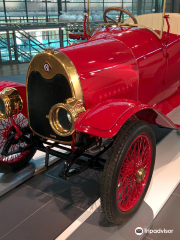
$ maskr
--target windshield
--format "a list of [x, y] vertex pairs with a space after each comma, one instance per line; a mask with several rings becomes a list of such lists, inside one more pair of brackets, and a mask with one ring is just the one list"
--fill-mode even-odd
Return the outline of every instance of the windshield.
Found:
[[[167, 0], [138, 0], [136, 1], [124, 1], [118, 4], [117, 3], [109, 2], [104, 12], [103, 17], [104, 21], [108, 24], [106, 25], [111, 25], [115, 24], [119, 26], [130, 26], [145, 27], [155, 33], [161, 40], [163, 31], [167, 31], [167, 25], [166, 21], [163, 16], [165, 15], [166, 8], [166, 4]], [[93, 3], [87, 1], [87, 8], [88, 16], [92, 14]], [[167, 9], [168, 13], [171, 12], [171, 9]]]

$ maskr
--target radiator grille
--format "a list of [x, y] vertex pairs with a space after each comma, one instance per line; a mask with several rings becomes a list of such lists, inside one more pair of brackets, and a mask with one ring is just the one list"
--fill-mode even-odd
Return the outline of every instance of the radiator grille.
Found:
[[62, 74], [57, 74], [51, 79], [46, 79], [42, 77], [40, 73], [36, 71], [34, 71], [29, 74], [27, 89], [28, 93], [28, 103], [29, 113], [30, 125], [33, 130], [38, 134], [45, 137], [53, 139], [51, 135], [57, 136], [54, 139], [65, 142], [73, 140], [71, 136], [66, 137], [62, 137], [56, 134], [52, 129], [49, 123], [49, 119], [45, 117], [50, 114], [49, 113], [52, 106], [58, 103], [63, 103], [65, 99], [72, 97], [71, 89], [67, 80]]

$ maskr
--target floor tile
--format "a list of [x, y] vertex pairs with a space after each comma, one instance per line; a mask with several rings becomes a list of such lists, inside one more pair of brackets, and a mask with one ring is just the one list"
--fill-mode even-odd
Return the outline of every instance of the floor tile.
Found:
[[70, 184], [64, 181], [62, 181], [58, 179], [52, 177], [46, 176], [42, 174], [38, 174], [29, 180], [25, 182], [25, 185], [30, 186], [43, 192], [48, 194], [52, 196], [57, 196], [55, 195], [59, 194], [70, 186]]
[[0, 238], [8, 232], [15, 227], [45, 204], [53, 198], [36, 190], [28, 187], [24, 186], [21, 185], [20, 187], [16, 188], [3, 196], [0, 199]]
[[100, 196], [100, 183], [93, 175], [87, 179], [79, 185], [77, 186], [72, 185], [64, 191], [57, 195], [56, 197], [70, 203], [71, 204], [85, 210], [93, 204]]
[[[94, 170], [92, 169], [88, 169], [86, 170], [80, 174], [70, 177], [67, 181], [66, 179], [67, 182], [73, 184], [73, 185], [77, 185], [81, 183], [91, 176], [94, 172]], [[64, 165], [64, 162], [62, 162], [58, 167], [58, 165], [54, 168], [53, 169], [46, 172], [45, 174], [49, 176], [61, 179], [63, 178], [59, 178], [59, 174], [61, 171]], [[79, 165], [75, 164], [72, 167], [72, 168], [79, 167]]]
[[24, 63], [20, 64], [14, 64], [0, 65], [0, 76], [7, 76], [21, 74], [27, 74], [27, 70], [28, 70], [29, 63]]
[[79, 209], [61, 201], [57, 199], [53, 199], [49, 202], [42, 208], [12, 231], [3, 238], [3, 240], [16, 240], [14, 239], [23, 240], [53, 240], [57, 237], [76, 219], [83, 213], [83, 211]]
[[[60, 164], [64, 162], [64, 159], [60, 159], [56, 157], [54, 157], [51, 155], [49, 156], [52, 156], [50, 159], [51, 162], [51, 159], [56, 158], [56, 161], [47, 168], [49, 169], [47, 169], [41, 173], [43, 174], [47, 175], [45, 174], [52, 175], [50, 174], [49, 173], [60, 165], [62, 165]], [[45, 159], [45, 156], [44, 157]]]
[[168, 201], [165, 204], [159, 213], [156, 217], [153, 222], [152, 228], [150, 229], [162, 229], [173, 230], [173, 233], [157, 233], [147, 234], [146, 236], [153, 239], [154, 240], [175, 240], [180, 239], [180, 229], [179, 225], [180, 221], [180, 196], [178, 196], [174, 194], [172, 194]]
[[0, 196], [1, 196], [18, 186], [23, 183], [27, 180], [34, 176], [35, 172], [35, 165], [33, 161], [31, 160], [28, 164], [13, 172], [7, 174], [5, 173], [0, 173]]

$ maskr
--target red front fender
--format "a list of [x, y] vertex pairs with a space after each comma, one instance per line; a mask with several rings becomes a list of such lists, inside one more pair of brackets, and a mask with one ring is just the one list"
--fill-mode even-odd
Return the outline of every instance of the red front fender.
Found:
[[23, 108], [21, 112], [27, 119], [27, 109], [26, 94], [26, 87], [25, 85], [14, 82], [6, 81], [1, 81], [0, 84], [0, 90], [1, 92], [4, 88], [8, 87], [12, 87], [17, 89], [23, 101]]
[[101, 137], [106, 138], [110, 138], [116, 135], [121, 127], [127, 120], [132, 119], [142, 120], [147, 122], [151, 124], [154, 124], [165, 127], [177, 129], [177, 127], [172, 123], [170, 119], [169, 119], [160, 112], [152, 107], [140, 103], [136, 101], [120, 99], [115, 99], [104, 101], [100, 103], [92, 108], [88, 110], [83, 114], [81, 116], [77, 121], [75, 125], [75, 129], [79, 131]]

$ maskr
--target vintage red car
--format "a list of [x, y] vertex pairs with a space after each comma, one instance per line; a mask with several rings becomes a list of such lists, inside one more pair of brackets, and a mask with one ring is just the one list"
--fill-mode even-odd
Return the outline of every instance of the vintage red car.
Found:
[[[124, 223], [138, 210], [150, 184], [154, 166], [156, 151], [156, 145], [155, 134], [150, 124], [176, 129], [180, 129], [179, 107], [180, 103], [180, 36], [178, 22], [179, 14], [165, 14], [165, 2], [163, 13], [152, 14], [135, 17], [125, 9], [119, 8], [109, 8], [104, 13], [104, 24], [90, 32], [85, 31], [83, 36], [71, 35], [72, 38], [89, 38], [85, 42], [54, 50], [50, 48], [34, 57], [29, 66], [26, 86], [20, 84], [4, 81], [0, 83], [0, 134], [1, 138], [0, 147], [0, 171], [7, 173], [20, 168], [32, 158], [37, 149], [46, 153], [45, 163], [47, 168], [49, 154], [65, 159], [64, 166], [59, 176], [66, 179], [85, 170], [89, 167], [103, 170], [101, 184], [101, 203], [103, 212], [109, 221], [118, 224]], [[119, 18], [118, 22], [107, 16], [108, 12], [114, 9], [128, 14], [131, 18], [122, 23]], [[54, 149], [53, 147], [68, 150], [68, 155]], [[105, 160], [100, 156], [108, 150], [108, 155]], [[78, 168], [70, 169], [74, 163], [80, 164]], [[82, 155], [88, 157], [87, 161], [80, 159]], [[64, 145], [70, 145], [71, 149], [65, 147]], [[112, 23], [108, 23], [111, 19]]]

